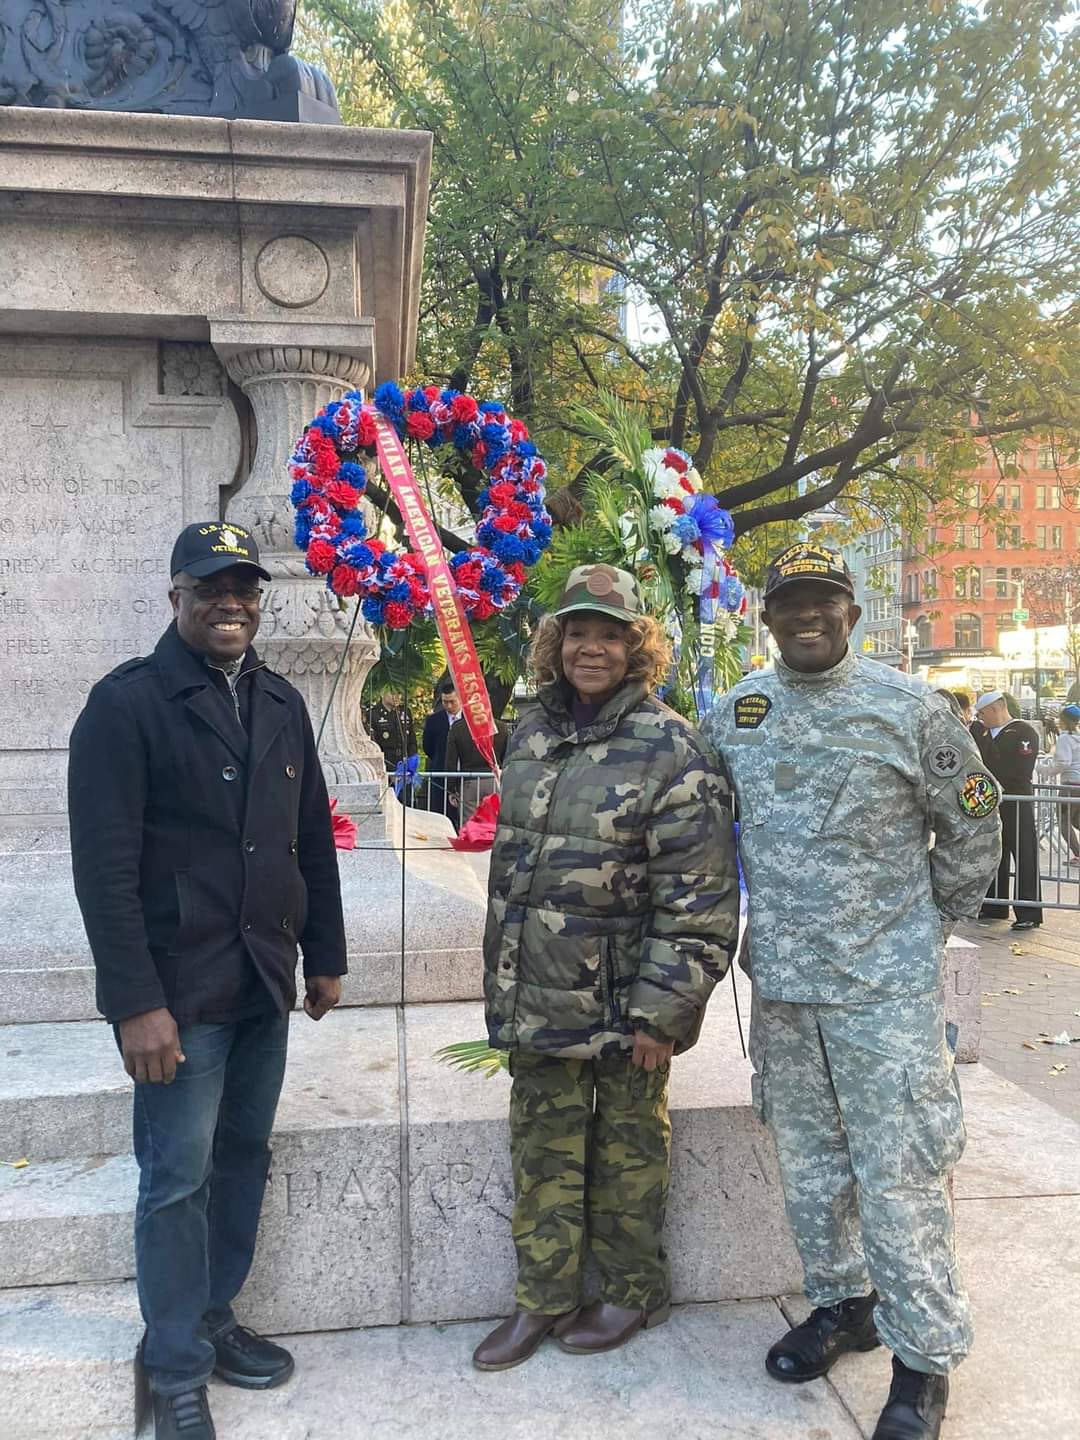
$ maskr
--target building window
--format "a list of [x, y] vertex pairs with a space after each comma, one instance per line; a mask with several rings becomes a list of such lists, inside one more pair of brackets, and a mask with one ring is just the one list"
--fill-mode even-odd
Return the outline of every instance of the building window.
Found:
[[954, 594], [956, 599], [963, 599], [967, 598], [967, 568], [961, 567], [954, 572]]
[[1047, 508], [1054, 509], [1060, 508], [1061, 502], [1061, 491], [1059, 486], [1055, 485], [1047, 486]]
[[997, 567], [995, 571], [995, 598], [1002, 599], [1007, 599], [1010, 594], [1007, 568], [1003, 567]]
[[1021, 547], [1022, 542], [1021, 527], [1017, 525], [1008, 525], [999, 528], [997, 540], [999, 549], [1017, 549]]
[[1036, 509], [1042, 509], [1046, 508], [1046, 487], [1039, 484], [1036, 488]]
[[1056, 469], [1057, 463], [1057, 459], [1054, 446], [1051, 444], [1040, 444], [1038, 448], [1038, 467], [1042, 469]]
[[1004, 509], [1006, 502], [1006, 488], [1003, 484], [995, 487], [993, 494], [992, 502], [997, 508]]
[[1036, 547], [1040, 549], [1046, 549], [1047, 537], [1047, 527], [1041, 525], [1036, 527]]
[[908, 601], [914, 603], [918, 603], [920, 596], [920, 582], [918, 572], [912, 572], [908, 577]]
[[1060, 551], [1062, 547], [1063, 527], [1059, 525], [1050, 527], [1050, 548], [1056, 551]]
[[916, 648], [920, 651], [926, 651], [932, 649], [932, 622], [928, 616], [920, 616], [916, 622]]
[[929, 570], [922, 573], [922, 590], [923, 598], [929, 600], [937, 597], [937, 590], [936, 571]]
[[981, 573], [978, 567], [974, 566], [969, 569], [968, 588], [970, 598], [975, 599], [981, 598], [982, 591], [981, 578]]
[[954, 622], [954, 644], [957, 649], [978, 649], [981, 645], [981, 623], [979, 615], [970, 613], [957, 615]]

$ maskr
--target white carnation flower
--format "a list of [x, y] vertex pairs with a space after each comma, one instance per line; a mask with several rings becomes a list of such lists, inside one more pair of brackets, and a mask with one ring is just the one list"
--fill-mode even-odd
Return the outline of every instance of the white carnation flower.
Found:
[[682, 543], [677, 535], [670, 530], [665, 532], [662, 538], [664, 548], [667, 553], [673, 555], [678, 554], [682, 548]]
[[667, 467], [662, 467], [655, 478], [653, 486], [654, 493], [658, 499], [664, 499], [682, 496], [686, 494], [679, 483], [680, 477], [677, 472]]
[[691, 545], [685, 548], [683, 554], [683, 558], [687, 565], [694, 567], [702, 567], [704, 564], [704, 556], [695, 546]]
[[665, 532], [673, 523], [676, 517], [674, 512], [668, 506], [658, 505], [649, 510], [649, 520], [654, 529]]

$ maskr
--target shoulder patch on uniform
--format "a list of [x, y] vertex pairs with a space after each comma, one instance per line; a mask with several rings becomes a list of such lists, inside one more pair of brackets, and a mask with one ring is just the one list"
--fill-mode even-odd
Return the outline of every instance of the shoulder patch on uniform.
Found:
[[735, 699], [733, 709], [736, 729], [756, 729], [762, 724], [771, 708], [772, 702], [768, 696], [757, 692], [743, 695]]
[[933, 776], [940, 778], [949, 778], [959, 773], [963, 764], [963, 758], [958, 747], [950, 744], [940, 744], [930, 750], [927, 760], [927, 766]]
[[973, 818], [983, 818], [993, 813], [998, 807], [998, 791], [996, 783], [988, 773], [981, 771], [973, 771], [968, 774], [959, 793], [959, 804], [962, 811]]

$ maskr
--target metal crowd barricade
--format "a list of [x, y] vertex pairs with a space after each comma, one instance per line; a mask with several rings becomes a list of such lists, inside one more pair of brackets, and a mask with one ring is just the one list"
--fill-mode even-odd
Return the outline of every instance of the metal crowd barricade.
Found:
[[[1037, 762], [1031, 795], [1004, 794], [1002, 798], [1003, 829], [1006, 840], [1015, 836], [1009, 874], [1009, 893], [994, 897], [999, 903], [1013, 905], [1019, 913], [1033, 909], [1080, 910], [1080, 864], [1072, 863], [1072, 851], [1066, 829], [1069, 824], [1080, 829], [1080, 795], [1070, 796], [1067, 787], [1057, 783], [1053, 776], [1053, 762], [1050, 756], [1041, 756]], [[1031, 890], [1031, 867], [1030, 848], [1033, 842], [1037, 849], [1038, 895], [1017, 896], [1017, 875], [1029, 882], [1023, 888]]]
[[[416, 785], [403, 784], [400, 798], [408, 807], [446, 815], [455, 825], [460, 826], [473, 814], [481, 799], [495, 791], [495, 780], [491, 772], [431, 771], [418, 772]], [[388, 784], [393, 790], [396, 778], [395, 771], [388, 771]]]

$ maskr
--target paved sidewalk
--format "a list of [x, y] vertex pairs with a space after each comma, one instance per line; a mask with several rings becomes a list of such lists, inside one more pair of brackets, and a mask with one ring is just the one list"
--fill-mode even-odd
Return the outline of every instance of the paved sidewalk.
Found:
[[[959, 926], [956, 933], [980, 945], [983, 996], [981, 1058], [985, 1065], [1073, 1119], [1080, 1120], [1080, 912], [1045, 910], [1043, 926], [1033, 931], [1012, 932], [1007, 921]], [[1066, 1031], [1076, 1044], [1057, 1045], [1044, 1042]]]

